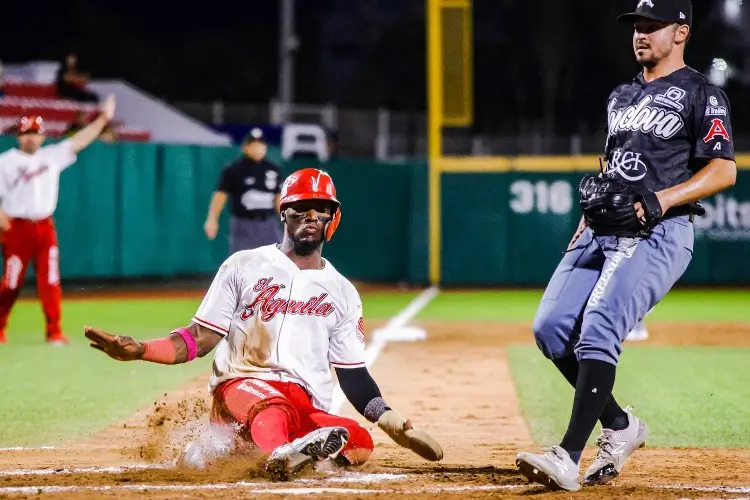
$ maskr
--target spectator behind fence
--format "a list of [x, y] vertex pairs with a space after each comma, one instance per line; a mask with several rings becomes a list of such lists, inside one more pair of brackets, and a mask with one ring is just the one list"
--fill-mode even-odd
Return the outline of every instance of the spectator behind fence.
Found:
[[[94, 120], [89, 119], [85, 111], [79, 111], [76, 116], [71, 122], [63, 135], [65, 137], [69, 137], [85, 127]], [[107, 143], [111, 143], [117, 141], [117, 135], [112, 123], [109, 121], [100, 134], [97, 139]]]
[[116, 141], [118, 137], [116, 132], [114, 128], [111, 123], [108, 123], [102, 131], [99, 137], [99, 141], [100, 140], [107, 143], [112, 143]]
[[87, 115], [85, 111], [78, 111], [75, 118], [71, 122], [66, 130], [64, 134], [65, 137], [69, 137], [78, 131], [84, 128], [89, 122]]
[[78, 67], [78, 56], [74, 53], [69, 53], [66, 57], [58, 71], [56, 83], [59, 97], [82, 102], [98, 102], [99, 99], [97, 95], [86, 90], [86, 86], [89, 81], [89, 74], [79, 72]]
[[232, 254], [240, 250], [252, 249], [281, 242], [282, 230], [279, 213], [280, 167], [265, 160], [267, 148], [261, 129], [256, 128], [244, 139], [242, 148], [244, 156], [229, 165], [223, 170], [217, 189], [213, 194], [204, 228], [207, 237], [212, 240], [216, 237], [219, 225], [218, 220], [228, 197], [231, 197], [231, 209], [230, 248]]

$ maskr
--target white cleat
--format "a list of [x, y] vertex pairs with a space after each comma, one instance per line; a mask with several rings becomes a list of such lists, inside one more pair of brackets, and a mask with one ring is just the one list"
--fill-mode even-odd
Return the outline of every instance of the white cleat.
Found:
[[584, 485], [600, 485], [605, 484], [617, 477], [621, 471], [629, 457], [638, 449], [644, 447], [649, 434], [649, 429], [647, 424], [633, 415], [631, 406], [624, 409], [628, 416], [628, 428], [618, 431], [604, 428], [596, 443], [599, 449], [594, 461], [588, 468], [584, 474]]
[[266, 472], [272, 480], [287, 481], [294, 474], [302, 470], [307, 466], [326, 459], [335, 459], [346, 444], [349, 438], [349, 432], [344, 427], [324, 427], [311, 432], [306, 435], [291, 442], [281, 445], [272, 452], [266, 462]]
[[576, 491], [582, 489], [578, 478], [580, 469], [578, 464], [573, 462], [566, 450], [557, 445], [543, 450], [542, 454], [523, 452], [517, 455], [516, 464], [522, 474], [530, 481], [541, 484], [551, 490], [559, 490]]

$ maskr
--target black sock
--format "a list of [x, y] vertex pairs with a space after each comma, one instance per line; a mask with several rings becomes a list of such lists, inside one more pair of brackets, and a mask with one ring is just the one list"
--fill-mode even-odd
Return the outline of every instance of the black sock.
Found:
[[[618, 404], [612, 395], [606, 405], [599, 419], [602, 427], [614, 430], [623, 430], [629, 425], [627, 415], [624, 411]], [[575, 388], [577, 381], [579, 369], [579, 363], [574, 353], [562, 358], [552, 360], [553, 363], [571, 385]]]
[[577, 380], [572, 414], [567, 431], [560, 444], [577, 464], [580, 459], [580, 455], [611, 395], [615, 380], [616, 366], [606, 362], [597, 360], [580, 360], [579, 365], [579, 372]]

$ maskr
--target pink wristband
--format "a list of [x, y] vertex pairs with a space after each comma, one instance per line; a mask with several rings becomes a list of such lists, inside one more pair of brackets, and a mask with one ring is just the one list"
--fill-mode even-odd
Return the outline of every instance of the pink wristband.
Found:
[[170, 333], [176, 333], [180, 335], [185, 343], [187, 348], [187, 362], [191, 361], [197, 357], [198, 348], [197, 347], [197, 343], [195, 339], [185, 327], [179, 327]]

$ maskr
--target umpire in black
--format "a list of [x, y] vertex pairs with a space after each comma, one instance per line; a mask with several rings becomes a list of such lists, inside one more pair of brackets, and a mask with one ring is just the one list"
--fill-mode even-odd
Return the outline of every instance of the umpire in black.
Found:
[[254, 127], [242, 142], [243, 157], [224, 167], [217, 189], [212, 196], [204, 229], [208, 238], [213, 240], [218, 232], [219, 224], [218, 219], [228, 198], [231, 198], [230, 250], [232, 254], [241, 250], [251, 249], [281, 242], [282, 232], [279, 214], [280, 170], [278, 166], [266, 160], [267, 146], [261, 129]]

